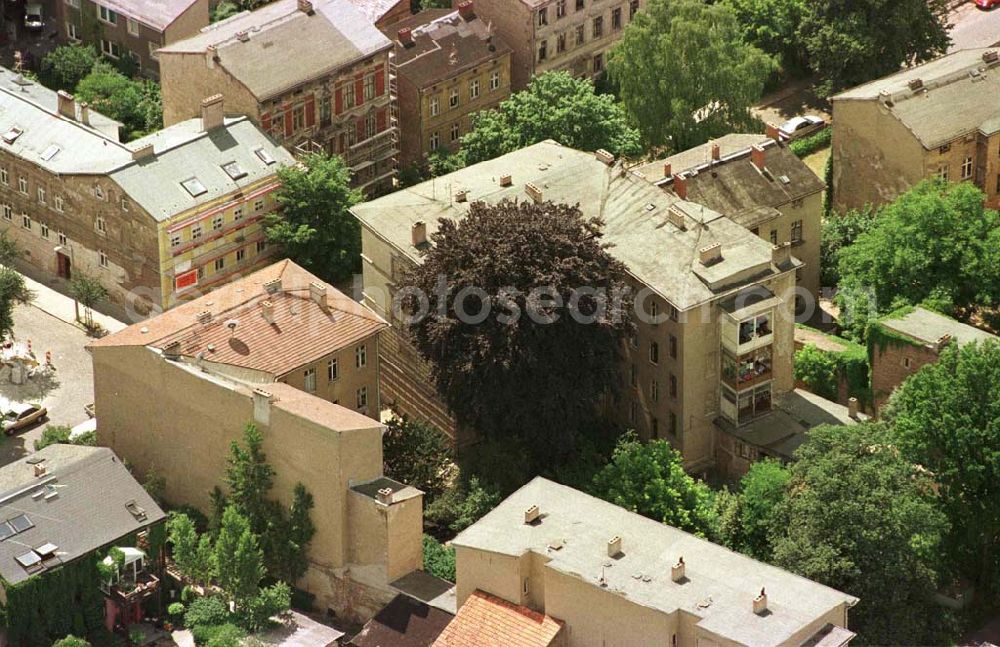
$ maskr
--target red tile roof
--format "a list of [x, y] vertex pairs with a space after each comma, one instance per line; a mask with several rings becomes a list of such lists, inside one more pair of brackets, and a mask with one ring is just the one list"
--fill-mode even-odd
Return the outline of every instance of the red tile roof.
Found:
[[[196, 299], [179, 305], [159, 315], [92, 343], [94, 347], [139, 345], [162, 349], [174, 342], [179, 342], [181, 355], [192, 356], [203, 353], [204, 360], [262, 371], [278, 377], [331, 353], [367, 338], [387, 327], [387, 323], [377, 315], [289, 260], [283, 260], [239, 280], [232, 282]], [[322, 307], [310, 297], [309, 285], [314, 282], [326, 287], [327, 307]], [[264, 320], [261, 304], [269, 300], [273, 306], [273, 324]], [[264, 284], [280, 278], [282, 288], [271, 295], [265, 291]], [[200, 323], [197, 317], [203, 311], [211, 314], [210, 322]], [[228, 325], [236, 322], [234, 330]]]
[[492, 595], [476, 590], [461, 607], [454, 619], [433, 643], [433, 647], [547, 647], [553, 644], [563, 627], [563, 622], [546, 615], [512, 603]]

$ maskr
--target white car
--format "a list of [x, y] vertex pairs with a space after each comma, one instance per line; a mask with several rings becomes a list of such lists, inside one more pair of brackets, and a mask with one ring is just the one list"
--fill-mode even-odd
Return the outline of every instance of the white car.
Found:
[[30, 3], [26, 5], [25, 10], [24, 24], [27, 29], [32, 30], [41, 30], [44, 26], [43, 11], [41, 3]]
[[784, 140], [789, 141], [810, 135], [824, 129], [827, 125], [826, 121], [820, 117], [811, 115], [806, 115], [793, 118], [783, 123], [779, 128], [779, 134]]

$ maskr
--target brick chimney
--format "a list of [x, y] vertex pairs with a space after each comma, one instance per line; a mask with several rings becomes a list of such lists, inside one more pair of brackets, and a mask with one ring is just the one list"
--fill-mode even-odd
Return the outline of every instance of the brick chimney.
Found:
[[387, 487], [386, 488], [382, 488], [377, 491], [376, 498], [377, 502], [383, 505], [387, 506], [392, 504], [393, 494], [393, 490]]
[[255, 388], [252, 395], [254, 421], [260, 424], [269, 425], [269, 421], [270, 405], [273, 397], [271, 393], [259, 388]]
[[607, 542], [607, 555], [610, 557], [616, 557], [622, 553], [622, 540], [621, 536], [616, 535]]
[[458, 4], [458, 12], [461, 18], [467, 21], [469, 21], [475, 18], [474, 4], [472, 0], [465, 0]]
[[326, 308], [328, 304], [327, 287], [326, 285], [315, 281], [309, 283], [310, 298], [323, 308]]
[[265, 321], [269, 324], [275, 324], [274, 310], [273, 303], [269, 300], [265, 300], [261, 302], [261, 314]]
[[754, 145], [751, 149], [751, 161], [760, 171], [764, 171], [766, 167], [765, 164], [765, 151], [760, 145]]
[[308, 15], [313, 15], [314, 11], [313, 5], [310, 0], [297, 0], [297, 7], [299, 11]]
[[132, 150], [132, 160], [142, 160], [153, 156], [154, 152], [154, 145], [150, 143]]
[[427, 242], [427, 229], [425, 221], [415, 221], [411, 227], [411, 242], [414, 247], [420, 247]]
[[600, 161], [606, 165], [610, 166], [614, 164], [615, 158], [613, 154], [606, 150], [602, 149], [598, 149], [595, 153], [595, 158]]
[[671, 580], [676, 583], [686, 578], [685, 573], [686, 569], [683, 556], [680, 556], [677, 563], [671, 567]]
[[716, 143], [711, 144], [711, 159], [714, 161], [720, 161], [721, 155], [720, 146]]
[[411, 47], [414, 43], [412, 36], [412, 32], [411, 28], [407, 27], [398, 30], [397, 35], [399, 43], [404, 47]]
[[857, 420], [859, 413], [859, 400], [855, 397], [850, 397], [848, 400], [848, 414], [851, 419]]
[[707, 266], [722, 260], [722, 245], [719, 241], [700, 248], [699, 251], [699, 259], [701, 264]]
[[69, 119], [76, 120], [76, 111], [75, 96], [63, 90], [59, 90], [57, 93], [57, 109], [59, 114]]
[[673, 190], [676, 195], [682, 199], [686, 199], [687, 192], [686, 179], [682, 174], [673, 174]]
[[224, 124], [223, 94], [217, 94], [203, 100], [201, 103], [202, 132], [208, 132]]
[[86, 102], [82, 102], [79, 104], [80, 110], [80, 122], [86, 125], [90, 125], [89, 112], [89, 104]]
[[533, 524], [539, 519], [540, 515], [540, 511], [538, 505], [533, 505], [525, 510], [524, 515], [524, 524]]
[[667, 178], [671, 177], [672, 173], [672, 166], [670, 162], [664, 162], [663, 167], [663, 178]]
[[757, 615], [762, 615], [766, 613], [768, 609], [767, 602], [767, 595], [763, 586], [759, 595], [753, 599], [753, 613]]
[[771, 122], [767, 122], [765, 126], [765, 133], [767, 137], [777, 142], [780, 141], [780, 134], [777, 126]]

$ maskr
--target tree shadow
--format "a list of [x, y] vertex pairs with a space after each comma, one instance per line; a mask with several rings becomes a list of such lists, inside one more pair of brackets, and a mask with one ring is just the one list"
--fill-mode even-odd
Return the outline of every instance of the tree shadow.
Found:
[[0, 395], [9, 400], [20, 402], [37, 402], [42, 400], [60, 387], [60, 383], [56, 371], [52, 370], [36, 373], [26, 378], [24, 384], [15, 384], [10, 381], [10, 367], [3, 367], [0, 371]]

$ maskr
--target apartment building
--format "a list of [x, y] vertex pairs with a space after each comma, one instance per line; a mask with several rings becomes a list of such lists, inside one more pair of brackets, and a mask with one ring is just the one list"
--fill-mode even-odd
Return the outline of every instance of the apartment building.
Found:
[[390, 308], [403, 270], [419, 260], [440, 218], [461, 219], [472, 201], [529, 200], [578, 204], [585, 217], [602, 216], [609, 253], [625, 264], [642, 313], [636, 335], [625, 344], [621, 369], [623, 392], [607, 403], [608, 413], [646, 438], [665, 438], [683, 453], [688, 469], [701, 469], [716, 463], [717, 436], [771, 413], [773, 398], [792, 389], [795, 272], [802, 264], [791, 255], [791, 245], [771, 245], [724, 215], [660, 189], [604, 151], [585, 153], [546, 141], [438, 178], [394, 193], [351, 208], [362, 225], [364, 302], [393, 324], [383, 338], [381, 362], [383, 398], [402, 412], [428, 420], [448, 432], [459, 447], [475, 439], [469, 430], [456, 430], [447, 409], [440, 403], [427, 370]]
[[452, 624], [460, 623], [490, 632], [490, 613], [470, 618], [483, 597], [498, 599], [533, 610], [551, 620], [536, 623], [546, 640], [526, 644], [573, 647], [643, 645], [669, 645], [673, 647], [743, 646], [766, 647], [813, 645], [843, 647], [855, 636], [848, 628], [848, 611], [859, 599], [753, 559], [643, 516], [538, 476], [455, 538], [458, 613]]
[[389, 585], [421, 567], [422, 492], [382, 476], [382, 426], [377, 419], [377, 343], [384, 321], [290, 262], [284, 260], [203, 297], [92, 343], [95, 403], [98, 413], [98, 443], [112, 448], [140, 472], [153, 469], [165, 478], [165, 498], [175, 504], [188, 504], [208, 512], [212, 487], [223, 485], [230, 442], [239, 441], [245, 424], [252, 423], [262, 430], [268, 463], [276, 470], [272, 496], [285, 506], [290, 505], [295, 484], [301, 482], [315, 496], [311, 519], [317, 528], [308, 552], [309, 570], [295, 585], [316, 595], [316, 606], [353, 621], [364, 623], [399, 592]]
[[197, 116], [202, 98], [219, 93], [224, 97], [228, 113], [244, 115], [296, 155], [319, 151], [341, 155], [350, 168], [354, 185], [370, 193], [390, 189], [395, 178], [398, 149], [398, 131], [394, 114], [395, 96], [389, 58], [394, 45], [348, 0], [279, 0], [251, 12], [245, 12], [202, 29], [198, 35], [159, 49], [165, 124]]
[[832, 98], [834, 129], [832, 148], [834, 207], [840, 211], [888, 202], [924, 178], [939, 177], [952, 182], [972, 182], [987, 194], [986, 203], [989, 208], [1000, 208], [1000, 110], [995, 99], [1000, 93], [1000, 49], [966, 49], [843, 92]]
[[351, 0], [352, 4], [374, 25], [380, 29], [387, 28], [393, 23], [411, 16], [411, 2], [407, 0]]
[[951, 344], [986, 343], [990, 341], [1000, 343], [1000, 337], [959, 322], [949, 317], [918, 306], [910, 310], [889, 315], [875, 324], [875, 342], [870, 346], [871, 378], [876, 413], [880, 410], [898, 386], [925, 365], [937, 362], [942, 351]]
[[820, 246], [824, 184], [805, 163], [779, 142], [776, 127], [768, 125], [768, 135], [746, 134], [731, 134], [672, 156], [637, 167], [637, 171], [666, 191], [724, 214], [771, 244], [791, 244], [793, 255], [803, 263], [797, 273], [797, 285], [812, 295], [816, 304], [820, 293]]
[[471, 2], [463, 2], [458, 11], [427, 10], [393, 24], [387, 34], [395, 39], [394, 61], [399, 83], [398, 97], [401, 131], [401, 163], [405, 166], [419, 165], [434, 151], [456, 152], [461, 137], [471, 130], [473, 113], [493, 108], [510, 95], [511, 50], [491, 32], [486, 23], [476, 15]]
[[0, 68], [0, 225], [25, 251], [24, 262], [45, 276], [68, 280], [80, 272], [98, 279], [108, 291], [110, 301], [121, 316], [142, 317], [155, 308], [166, 308], [202, 289], [209, 288], [266, 262], [270, 254], [259, 221], [273, 209], [278, 167], [293, 163], [292, 157], [245, 118], [225, 119], [219, 96], [204, 102], [201, 118], [188, 120], [127, 144], [118, 142], [118, 124], [81, 104], [69, 93], [52, 91]]
[[[474, 11], [494, 29], [498, 36], [512, 47], [512, 85], [514, 92], [524, 89], [532, 77], [553, 70], [567, 71], [576, 76], [594, 78], [606, 70], [608, 52], [621, 36], [624, 28], [645, 4], [645, 0], [477, 0]], [[466, 2], [455, 0], [453, 6], [460, 7]]]
[[60, 40], [67, 42], [82, 42], [92, 45], [107, 57], [117, 60], [131, 56], [144, 76], [159, 78], [159, 67], [156, 51], [161, 47], [193, 35], [208, 24], [210, 19], [210, 0], [57, 0], [55, 4]]

